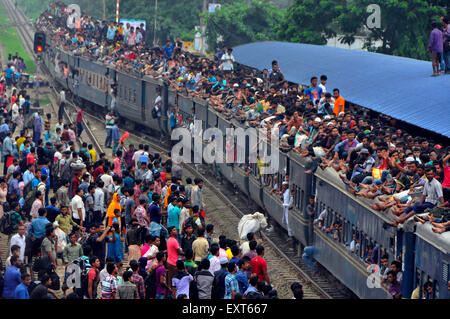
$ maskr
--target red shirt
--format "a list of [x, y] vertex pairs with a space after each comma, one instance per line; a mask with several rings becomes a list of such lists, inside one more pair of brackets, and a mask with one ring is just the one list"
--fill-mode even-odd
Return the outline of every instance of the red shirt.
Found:
[[36, 163], [35, 162], [35, 158], [34, 154], [30, 153], [28, 153], [26, 158], [27, 160], [27, 165], [32, 164]]
[[443, 166], [444, 174], [444, 179], [442, 185], [443, 188], [450, 188], [450, 166], [446, 165], [445, 166], [445, 162]]
[[263, 270], [267, 270], [267, 262], [262, 258], [258, 256], [256, 257], [254, 257], [251, 261], [251, 266], [252, 272], [258, 276], [258, 280], [261, 281], [265, 281], [265, 278]]
[[81, 182], [77, 176], [75, 176], [72, 181], [72, 197], [75, 196], [75, 192], [77, 188], [78, 188], [81, 183]]
[[97, 167], [94, 171], [93, 176], [94, 180], [96, 180], [98, 176], [103, 175], [104, 173], [103, 167], [101, 166]]
[[77, 123], [81, 123], [82, 122], [82, 118], [83, 112], [80, 108], [77, 113]]
[[167, 242], [167, 252], [168, 254], [167, 263], [171, 265], [176, 266], [176, 263], [178, 259], [178, 250], [180, 247], [179, 243], [178, 242], [176, 238], [170, 237]]

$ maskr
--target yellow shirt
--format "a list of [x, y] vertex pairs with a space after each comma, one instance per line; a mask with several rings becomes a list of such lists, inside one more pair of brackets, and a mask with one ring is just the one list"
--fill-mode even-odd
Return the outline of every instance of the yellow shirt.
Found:
[[96, 151], [93, 149], [92, 149], [88, 151], [91, 157], [92, 162], [93, 164], [96, 160]]
[[17, 149], [20, 150], [20, 146], [23, 144], [26, 139], [25, 137], [21, 137], [17, 139]]
[[233, 255], [230, 248], [229, 247], [226, 251], [228, 260], [230, 260], [233, 256]]

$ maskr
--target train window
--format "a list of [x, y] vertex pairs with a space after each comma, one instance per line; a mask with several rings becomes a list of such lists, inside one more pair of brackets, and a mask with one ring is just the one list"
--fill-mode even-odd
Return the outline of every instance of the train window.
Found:
[[389, 251], [394, 254], [395, 252], [395, 239], [394, 237], [390, 237], [389, 242]]
[[137, 92], [135, 89], [133, 92], [133, 102], [135, 102], [136, 104], [137, 98]]
[[433, 284], [433, 294], [432, 299], [439, 299], [439, 283], [436, 279]]

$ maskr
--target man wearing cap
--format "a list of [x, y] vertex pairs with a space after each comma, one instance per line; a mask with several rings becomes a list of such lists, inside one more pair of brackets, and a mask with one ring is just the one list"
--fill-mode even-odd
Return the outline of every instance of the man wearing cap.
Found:
[[406, 168], [403, 168], [399, 163], [395, 162], [394, 163], [395, 165], [402, 173], [399, 178], [397, 184], [400, 186], [402, 190], [408, 190], [412, 184], [418, 181], [421, 177], [417, 172], [417, 163], [414, 159], [413, 157], [407, 157], [405, 161], [406, 163]]

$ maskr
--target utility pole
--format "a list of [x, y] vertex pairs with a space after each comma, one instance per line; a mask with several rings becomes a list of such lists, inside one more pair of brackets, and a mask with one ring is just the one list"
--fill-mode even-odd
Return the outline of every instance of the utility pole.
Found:
[[106, 0], [101, 1], [103, 2], [103, 19], [101, 20], [105, 21], [106, 19]]
[[158, 0], [155, 0], [155, 5], [154, 22], [154, 36], [153, 45], [155, 48], [156, 44], [156, 36], [157, 20], [157, 10]]
[[206, 36], [206, 28], [204, 16], [208, 11], [208, 0], [203, 0], [202, 12], [203, 14], [200, 19], [200, 31], [201, 35], [200, 48], [200, 52], [201, 54], [205, 54], [206, 52], [206, 40], [205, 42]]

